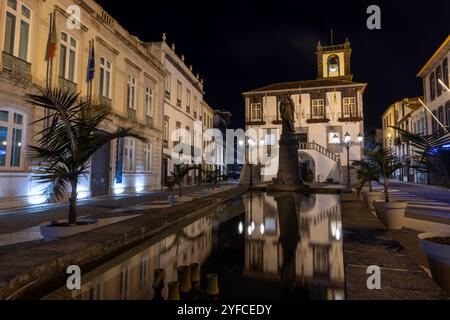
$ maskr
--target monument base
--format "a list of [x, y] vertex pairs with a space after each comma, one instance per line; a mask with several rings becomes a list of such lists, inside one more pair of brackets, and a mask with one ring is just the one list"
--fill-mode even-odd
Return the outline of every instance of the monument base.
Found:
[[271, 192], [298, 192], [302, 193], [302, 192], [306, 193], [310, 193], [312, 192], [311, 187], [305, 184], [280, 184], [274, 183], [266, 186], [266, 191]]

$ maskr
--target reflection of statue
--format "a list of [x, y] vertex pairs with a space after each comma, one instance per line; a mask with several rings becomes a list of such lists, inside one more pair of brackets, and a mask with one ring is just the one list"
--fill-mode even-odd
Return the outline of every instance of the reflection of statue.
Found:
[[282, 121], [283, 127], [283, 133], [295, 133], [294, 122], [294, 113], [295, 107], [294, 103], [292, 99], [289, 95], [285, 95], [282, 99], [280, 103], [280, 113]]

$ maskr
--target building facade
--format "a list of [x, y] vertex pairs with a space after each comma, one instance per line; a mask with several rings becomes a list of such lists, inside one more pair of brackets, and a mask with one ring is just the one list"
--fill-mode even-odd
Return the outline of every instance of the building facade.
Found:
[[[299, 156], [302, 176], [305, 181], [323, 182], [328, 181], [341, 182], [346, 180], [348, 162], [346, 149], [342, 142], [344, 137], [348, 133], [354, 142], [349, 149], [350, 162], [361, 159], [364, 147], [362, 143], [356, 143], [357, 137], [362, 135], [364, 131], [363, 122], [363, 95], [366, 87], [365, 83], [353, 82], [350, 65], [351, 59], [351, 47], [348, 38], [344, 44], [327, 46], [322, 46], [319, 41], [317, 48], [317, 79], [304, 81], [279, 83], [243, 93], [245, 99], [246, 117], [246, 130], [253, 129], [257, 131], [247, 144], [247, 162], [255, 164], [262, 164], [261, 172], [264, 181], [271, 181], [277, 174], [279, 157], [270, 157], [275, 153], [281, 133], [282, 125], [279, 108], [280, 98], [284, 95], [289, 94], [295, 104], [295, 128], [299, 142]], [[262, 163], [263, 158], [269, 159]]]
[[214, 115], [213, 122], [214, 128], [220, 131], [222, 135], [223, 139], [221, 144], [215, 144], [215, 164], [216, 170], [219, 170], [221, 175], [226, 175], [228, 171], [227, 152], [227, 129], [229, 129], [232, 114], [228, 111], [224, 110], [214, 110]]
[[[71, 28], [68, 10], [73, 1], [59, 0], [0, 0], [0, 44], [2, 51], [0, 62], [0, 207], [12, 207], [45, 202], [41, 187], [31, 180], [38, 165], [29, 161], [25, 156], [26, 146], [36, 142], [35, 134], [42, 129], [32, 123], [43, 116], [44, 111], [25, 103], [24, 94], [39, 92], [39, 88], [45, 87], [48, 79], [52, 86], [79, 92], [83, 98], [88, 94], [87, 74], [89, 57], [89, 44], [93, 42], [95, 50], [95, 69], [92, 84], [92, 102], [109, 105], [114, 113], [99, 129], [111, 132], [123, 127], [130, 127], [146, 138], [146, 142], [130, 138], [114, 141], [95, 154], [91, 162], [91, 172], [79, 187], [79, 198], [92, 196], [157, 189], [161, 187], [161, 155], [163, 131], [163, 109], [165, 69], [164, 64], [152, 54], [147, 45], [128, 32], [93, 0], [75, 1], [80, 17], [80, 27]], [[46, 50], [50, 29], [50, 13], [55, 16], [56, 46], [56, 55], [47, 74]]]
[[449, 72], [448, 65], [450, 57], [450, 34], [447, 38], [436, 51], [419, 72], [417, 76], [423, 79], [423, 93], [426, 106], [428, 107], [434, 116], [428, 116], [426, 122], [427, 134], [431, 134], [444, 127], [450, 127], [450, 94], [440, 82], [442, 82], [448, 89], [449, 85]]
[[385, 112], [382, 116], [383, 136], [383, 147], [392, 150], [404, 165], [404, 167], [396, 172], [394, 178], [400, 181], [424, 183], [424, 177], [422, 173], [416, 172], [411, 168], [413, 152], [411, 145], [401, 138], [401, 134], [394, 128], [399, 128], [409, 132], [426, 132], [426, 120], [427, 118], [419, 99], [423, 99], [423, 97], [416, 97], [414, 98], [406, 98], [392, 104]]

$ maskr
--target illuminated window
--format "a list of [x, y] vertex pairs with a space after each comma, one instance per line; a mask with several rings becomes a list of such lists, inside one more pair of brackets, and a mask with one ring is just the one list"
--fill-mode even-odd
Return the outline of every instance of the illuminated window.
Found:
[[135, 164], [135, 139], [133, 138], [125, 138], [124, 155], [124, 170], [129, 172], [134, 170]]
[[11, 55], [18, 57], [23, 60], [28, 61], [29, 51], [30, 26], [31, 22], [31, 10], [20, 1], [14, 0], [8, 0], [6, 5], [5, 28], [4, 47], [3, 51]]
[[328, 76], [332, 77], [335, 76], [339, 76], [339, 59], [337, 55], [331, 55], [328, 60]]
[[76, 82], [75, 72], [76, 68], [76, 60], [77, 44], [77, 40], [71, 36], [64, 32], [61, 32], [60, 47], [60, 57], [59, 76], [63, 78], [71, 81]]
[[110, 94], [111, 78], [111, 62], [102, 56], [100, 59], [100, 84], [99, 82], [100, 90], [100, 95], [107, 98], [111, 98]]
[[347, 98], [343, 98], [343, 112], [344, 116], [357, 116], [356, 98], [354, 97], [349, 97]]
[[252, 103], [251, 106], [251, 113], [250, 115], [251, 121], [261, 121], [262, 119], [262, 111], [261, 104], [259, 103]]
[[18, 169], [22, 167], [24, 136], [24, 116], [12, 110], [0, 110], [0, 169]]
[[314, 99], [316, 100], [312, 100], [312, 118], [317, 119], [324, 118], [325, 116], [325, 112], [324, 99]]

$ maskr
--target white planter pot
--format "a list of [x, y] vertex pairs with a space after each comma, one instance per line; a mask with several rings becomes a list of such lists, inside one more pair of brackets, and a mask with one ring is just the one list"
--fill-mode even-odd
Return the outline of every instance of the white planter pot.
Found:
[[450, 297], [450, 245], [437, 243], [430, 241], [431, 238], [435, 238], [439, 237], [446, 238], [450, 238], [450, 234], [430, 232], [426, 233], [422, 233], [418, 235], [419, 241], [421, 246], [427, 257], [430, 267], [433, 278], [436, 282], [445, 292]]
[[[40, 225], [40, 231], [45, 241], [51, 241], [78, 234], [86, 232], [94, 229], [98, 227], [97, 220], [95, 219], [79, 219], [77, 223], [82, 223], [82, 224], [70, 226], [54, 226], [54, 222], [45, 222]], [[67, 220], [60, 220], [56, 223], [67, 223]]]
[[388, 230], [398, 230], [402, 228], [404, 223], [404, 217], [407, 206], [407, 202], [401, 201], [397, 201], [385, 202], [381, 200], [373, 201], [373, 205], [378, 217]]
[[378, 200], [382, 200], [383, 196], [383, 193], [381, 192], [377, 192], [371, 191], [373, 192], [362, 192], [362, 195], [364, 200], [366, 204], [369, 209], [374, 210], [373, 203], [374, 201]]

